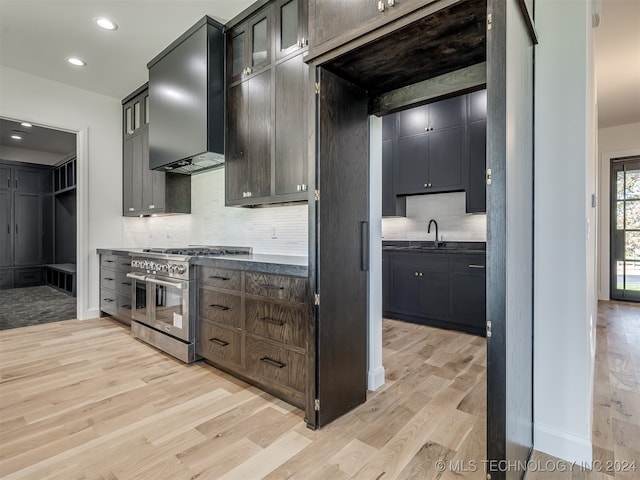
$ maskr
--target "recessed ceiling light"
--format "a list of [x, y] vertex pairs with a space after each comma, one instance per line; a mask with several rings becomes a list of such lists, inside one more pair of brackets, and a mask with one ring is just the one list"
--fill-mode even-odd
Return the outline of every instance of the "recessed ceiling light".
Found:
[[97, 25], [106, 30], [108, 30], [112, 31], [117, 30], [118, 27], [116, 23], [106, 18], [102, 17], [99, 17], [94, 19]]
[[67, 60], [70, 64], [71, 64], [75, 66], [79, 66], [83, 67], [86, 66], [86, 62], [78, 58], [74, 57], [67, 58]]
[[25, 127], [32, 127], [32, 124], [27, 122], [21, 122], [21, 125]]
[[15, 135], [11, 135], [11, 138], [16, 140], [20, 140], [23, 138], [19, 135], [13, 134]]

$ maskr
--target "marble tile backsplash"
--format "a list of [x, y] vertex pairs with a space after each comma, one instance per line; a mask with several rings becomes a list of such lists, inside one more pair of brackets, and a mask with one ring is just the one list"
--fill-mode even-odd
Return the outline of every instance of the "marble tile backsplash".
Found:
[[434, 231], [427, 235], [427, 226], [430, 219], [437, 220], [440, 237], [446, 241], [486, 241], [486, 214], [466, 214], [465, 209], [465, 192], [459, 192], [449, 193], [411, 196], [407, 197], [407, 216], [398, 218], [382, 218], [382, 234], [383, 240], [434, 240]]
[[251, 246], [256, 253], [297, 255], [305, 257], [308, 253], [308, 204], [259, 208], [224, 207], [224, 169], [220, 169], [192, 176], [192, 213], [188, 215], [177, 215], [161, 217], [129, 218], [123, 216], [122, 227], [123, 246], [152, 247], [165, 247], [191, 245], [228, 245]]

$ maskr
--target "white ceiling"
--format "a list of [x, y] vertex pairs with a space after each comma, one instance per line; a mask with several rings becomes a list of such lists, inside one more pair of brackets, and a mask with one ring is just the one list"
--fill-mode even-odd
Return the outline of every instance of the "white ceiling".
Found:
[[595, 52], [598, 106], [598, 117], [599, 129], [619, 125], [640, 122], [640, 0], [602, 0], [600, 25], [595, 29], [596, 48]]
[[[50, 165], [55, 165], [70, 156], [75, 154], [76, 148], [76, 134], [64, 132], [35, 125], [28, 127], [23, 126], [18, 122], [0, 118], [0, 159]], [[10, 137], [15, 134], [23, 138], [18, 140]]]
[[[192, 25], [206, 14], [224, 23], [252, 4], [254, 0], [0, 0], [0, 64], [98, 93], [121, 99], [148, 80], [146, 64]], [[640, 0], [602, 0], [601, 21], [596, 31], [596, 65], [599, 111], [599, 124], [601, 128], [640, 121]], [[92, 20], [99, 16], [105, 16], [118, 23], [118, 30], [112, 32], [99, 29]], [[88, 62], [85, 68], [73, 67], [64, 60], [71, 56], [77, 56]]]

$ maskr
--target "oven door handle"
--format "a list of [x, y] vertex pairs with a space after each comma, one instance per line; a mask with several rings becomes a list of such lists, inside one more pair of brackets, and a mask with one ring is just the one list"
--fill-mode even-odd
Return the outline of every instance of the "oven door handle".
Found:
[[185, 286], [183, 282], [175, 282], [164, 280], [159, 280], [161, 279], [146, 277], [146, 281], [152, 284], [154, 284], [171, 288], [177, 288], [175, 289], [185, 290]]
[[127, 272], [126, 277], [129, 278], [141, 281], [146, 281], [147, 279], [146, 275], [141, 275], [134, 273], [128, 273]]

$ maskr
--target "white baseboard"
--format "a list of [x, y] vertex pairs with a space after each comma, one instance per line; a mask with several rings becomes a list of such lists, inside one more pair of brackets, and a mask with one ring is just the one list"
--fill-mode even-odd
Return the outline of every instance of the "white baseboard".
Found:
[[368, 385], [367, 387], [369, 391], [374, 391], [384, 385], [385, 381], [385, 370], [383, 366], [379, 366], [378, 368], [368, 371]]
[[590, 438], [585, 437], [561, 430], [549, 425], [534, 424], [534, 447], [535, 449], [571, 463], [588, 464], [592, 463], [592, 444]]
[[78, 319], [82, 320], [98, 318], [100, 316], [100, 312], [99, 308], [91, 308], [84, 312], [79, 312], [79, 316]]

